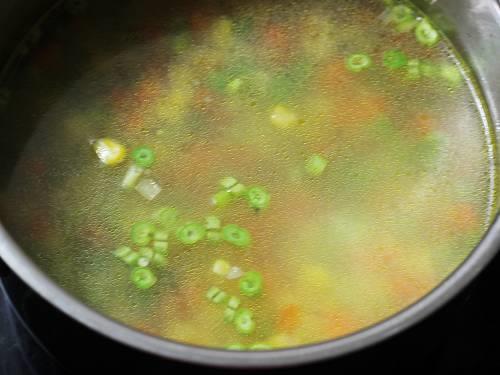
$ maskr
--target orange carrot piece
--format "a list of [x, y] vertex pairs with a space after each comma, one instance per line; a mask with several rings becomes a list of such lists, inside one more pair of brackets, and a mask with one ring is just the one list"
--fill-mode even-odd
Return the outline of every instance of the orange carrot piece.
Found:
[[296, 329], [300, 323], [301, 315], [300, 307], [295, 304], [290, 304], [281, 310], [278, 321], [278, 329], [285, 332], [289, 333]]

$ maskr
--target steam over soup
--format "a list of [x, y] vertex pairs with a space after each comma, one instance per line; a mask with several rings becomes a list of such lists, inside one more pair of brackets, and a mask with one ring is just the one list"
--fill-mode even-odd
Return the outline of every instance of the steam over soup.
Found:
[[393, 315], [431, 291], [468, 257], [489, 223], [493, 209], [495, 182], [490, 134], [484, 108], [465, 65], [439, 30], [410, 3], [395, 1], [200, 1], [181, 5], [163, 1], [69, 2], [73, 16], [41, 28], [39, 45], [28, 44], [18, 68], [3, 85], [2, 123], [25, 130], [0, 140], [4, 155], [20, 154], [14, 167], [3, 158], [1, 168], [10, 170], [0, 190], [2, 219], [23, 247], [54, 280], [94, 309], [145, 332], [184, 343], [239, 350], [275, 349], [319, 342], [356, 332]]

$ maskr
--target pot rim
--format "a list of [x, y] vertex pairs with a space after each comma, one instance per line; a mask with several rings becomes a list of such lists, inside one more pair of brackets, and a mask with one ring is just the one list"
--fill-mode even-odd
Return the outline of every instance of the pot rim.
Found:
[[417, 323], [441, 307], [455, 296], [481, 272], [496, 254], [500, 246], [500, 218], [497, 216], [478, 245], [458, 268], [430, 292], [413, 304], [401, 311], [376, 324], [346, 336], [320, 343], [294, 348], [271, 351], [247, 352], [230, 351], [193, 346], [146, 334], [112, 319], [90, 308], [59, 286], [34, 263], [21, 249], [0, 223], [0, 255], [10, 268], [29, 286], [50, 303], [75, 320], [96, 332], [132, 348], [168, 359], [189, 363], [231, 368], [244, 368], [248, 369], [271, 368], [304, 364], [338, 357], [368, 347], [391, 337]]

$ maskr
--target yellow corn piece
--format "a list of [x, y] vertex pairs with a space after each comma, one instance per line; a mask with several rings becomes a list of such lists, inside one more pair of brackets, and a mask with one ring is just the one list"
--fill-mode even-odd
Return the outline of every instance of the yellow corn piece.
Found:
[[108, 138], [101, 138], [96, 141], [93, 146], [96, 153], [100, 161], [104, 164], [108, 166], [114, 166], [120, 164], [125, 159], [126, 153], [126, 149], [123, 145], [112, 139]]

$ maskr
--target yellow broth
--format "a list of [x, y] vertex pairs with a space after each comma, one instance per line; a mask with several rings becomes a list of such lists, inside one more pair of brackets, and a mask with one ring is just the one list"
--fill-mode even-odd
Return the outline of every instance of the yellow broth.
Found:
[[[494, 176], [489, 148], [489, 132], [477, 94], [464, 65], [445, 38], [433, 49], [417, 43], [413, 32], [399, 33], [387, 20], [383, 1], [263, 1], [198, 2], [173, 9], [156, 1], [96, 4], [47, 34], [12, 80], [11, 104], [2, 112], [2, 122], [36, 125], [0, 195], [3, 221], [28, 253], [58, 283], [94, 309], [144, 332], [181, 342], [210, 347], [226, 347], [237, 342], [247, 347], [257, 343], [282, 348], [334, 339], [380, 322], [423, 297], [458, 267], [471, 252], [488, 225], [493, 208]], [[154, 271], [159, 281], [150, 289], [138, 290], [130, 280], [130, 268], [112, 254], [117, 247], [130, 244], [130, 228], [135, 222], [148, 220], [158, 207], [177, 207], [181, 223], [216, 215], [225, 224], [234, 223], [248, 230], [253, 239], [248, 249], [202, 241], [192, 246], [182, 245], [170, 234], [168, 264]], [[157, 158], [148, 173], [163, 189], [152, 202], [119, 186], [130, 162], [130, 151], [141, 144], [153, 148]], [[391, 71], [382, 65], [384, 51], [398, 48], [411, 58], [460, 67], [463, 81], [452, 85], [441, 77], [410, 78], [406, 68]], [[221, 178], [232, 175], [245, 184], [264, 186], [271, 196], [270, 208], [256, 212], [242, 198], [221, 209], [209, 204]], [[209, 302], [204, 295], [211, 285], [240, 298], [243, 306], [253, 310], [256, 326], [254, 334], [243, 336], [223, 320], [224, 307]], [[240, 296], [237, 280], [226, 280], [210, 271], [217, 259], [263, 274], [264, 288], [259, 297]], [[128, 159], [116, 168], [101, 165], [88, 141], [107, 136], [127, 146]], [[346, 57], [354, 53], [368, 53], [374, 62], [368, 70], [357, 73], [346, 68]], [[305, 163], [313, 154], [320, 154], [329, 162], [321, 176], [308, 176]], [[296, 116], [291, 126], [274, 126], [271, 116], [278, 105]]]

